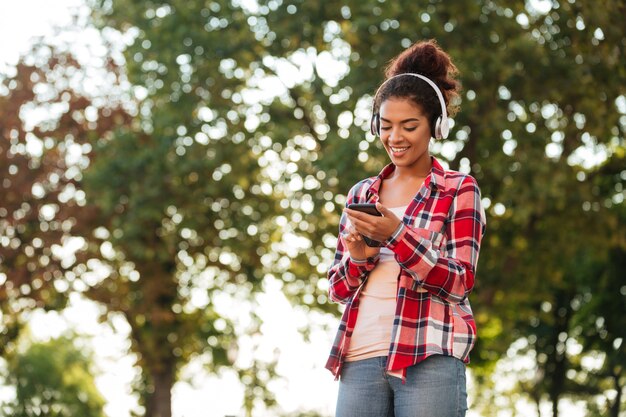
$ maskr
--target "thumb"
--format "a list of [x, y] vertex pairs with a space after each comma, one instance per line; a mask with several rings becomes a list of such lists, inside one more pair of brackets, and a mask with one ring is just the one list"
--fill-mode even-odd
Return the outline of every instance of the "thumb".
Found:
[[385, 217], [387, 217], [394, 216], [392, 212], [389, 209], [384, 206], [379, 202], [377, 202], [376, 205], [377, 210]]

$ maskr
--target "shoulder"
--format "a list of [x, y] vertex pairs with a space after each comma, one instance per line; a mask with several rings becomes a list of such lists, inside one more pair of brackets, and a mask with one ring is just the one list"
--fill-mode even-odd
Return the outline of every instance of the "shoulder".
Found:
[[446, 169], [444, 172], [444, 185], [446, 190], [456, 193], [462, 189], [465, 190], [474, 190], [480, 192], [479, 186], [477, 181], [472, 175], [463, 173], [455, 170]]
[[486, 214], [481, 201], [481, 192], [476, 179], [471, 175], [452, 170], [446, 170], [445, 177], [446, 188], [450, 194], [456, 201], [456, 210], [463, 210], [467, 213], [472, 212], [472, 218], [481, 223], [484, 234], [486, 223]]

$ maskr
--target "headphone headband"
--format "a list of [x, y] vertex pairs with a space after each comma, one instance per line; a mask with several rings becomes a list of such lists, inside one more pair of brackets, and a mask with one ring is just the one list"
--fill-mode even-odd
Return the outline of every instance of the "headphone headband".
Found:
[[[421, 79], [429, 84], [436, 93], [440, 103], [441, 109], [441, 115], [437, 120], [434, 130], [436, 139], [443, 139], [447, 138], [449, 132], [449, 128], [445, 101], [442, 93], [436, 84], [429, 78], [423, 75], [415, 73], [401, 73], [403, 74], [398, 74], [389, 78], [382, 83], [377, 90], [374, 97], [373, 108], [375, 105], [377, 96], [385, 84], [394, 79], [403, 76], [412, 76]], [[371, 127], [372, 133], [377, 136], [379, 135], [379, 125], [374, 123], [376, 118], [374, 112], [373, 113]]]

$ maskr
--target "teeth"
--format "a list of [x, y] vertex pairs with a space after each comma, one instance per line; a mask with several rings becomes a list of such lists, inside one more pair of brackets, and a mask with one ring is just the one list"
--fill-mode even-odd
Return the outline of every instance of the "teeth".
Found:
[[408, 149], [408, 147], [399, 148], [397, 147], [391, 147], [392, 151], [395, 152], [402, 152]]

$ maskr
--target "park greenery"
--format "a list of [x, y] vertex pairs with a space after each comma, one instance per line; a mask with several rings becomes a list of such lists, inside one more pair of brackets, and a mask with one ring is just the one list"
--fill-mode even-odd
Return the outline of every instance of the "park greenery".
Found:
[[[14, 70], [0, 76], [0, 354], [13, 368], [8, 384], [22, 384], [29, 361], [38, 367], [77, 366], [77, 372], [42, 381], [65, 399], [85, 377], [89, 359], [75, 356], [68, 339], [32, 346], [26, 355], [19, 347], [29, 310], [61, 310], [75, 291], [105, 307], [104, 320], [121, 315], [131, 327], [131, 348], [143, 373], [135, 388], [146, 417], [171, 416], [171, 390], [182, 368], [193, 359], [201, 359], [210, 373], [234, 368], [247, 389], [243, 408], [252, 416], [260, 400], [270, 409], [277, 402], [268, 384], [276, 375], [276, 362], [257, 360], [250, 366], [238, 366], [236, 359], [241, 332], [258, 333], [263, 322], [253, 307], [267, 280], [278, 280], [295, 310], [338, 314], [338, 306], [328, 301], [325, 271], [332, 259], [340, 210], [350, 187], [361, 178], [378, 173], [388, 160], [379, 142], [368, 133], [371, 99], [389, 59], [417, 40], [434, 38], [454, 58], [464, 90], [449, 140], [433, 143], [432, 152], [449, 167], [473, 174], [480, 185], [488, 219], [472, 301], [480, 336], [470, 365], [478, 387], [473, 407], [486, 417], [505, 407], [515, 411], [514, 398], [551, 407], [553, 417], [559, 416], [559, 403], [566, 398], [584, 405], [585, 416], [621, 416], [626, 412], [624, 343], [626, 283], [626, 189], [626, 34], [623, 28], [626, 5], [623, 0], [567, 0], [508, 2], [496, 0], [420, 1], [176, 0], [91, 0], [92, 22], [113, 52], [122, 33], [126, 42], [121, 55], [111, 52], [90, 63], [80, 62], [69, 48], [39, 42]], [[514, 386], [504, 393], [491, 378], [499, 362], [527, 357], [533, 365], [516, 373]], [[219, 305], [252, 303], [250, 323], [242, 330], [235, 313]], [[95, 64], [104, 83], [101, 89], [86, 89]], [[49, 116], [32, 125], [23, 115], [40, 110]], [[84, 405], [97, 406], [102, 400], [90, 392]], [[40, 356], [47, 348], [60, 353]]]
[[77, 416], [92, 417], [104, 417], [103, 408], [105, 402], [95, 386], [91, 359], [85, 346], [77, 346], [74, 337], [64, 336], [45, 342], [35, 342], [24, 340], [28, 333], [24, 332], [20, 338], [20, 347], [8, 355], [7, 381], [16, 389], [15, 401], [3, 405], [0, 409], [4, 415], [16, 417], [36, 417], [40, 416], [73, 417]]

